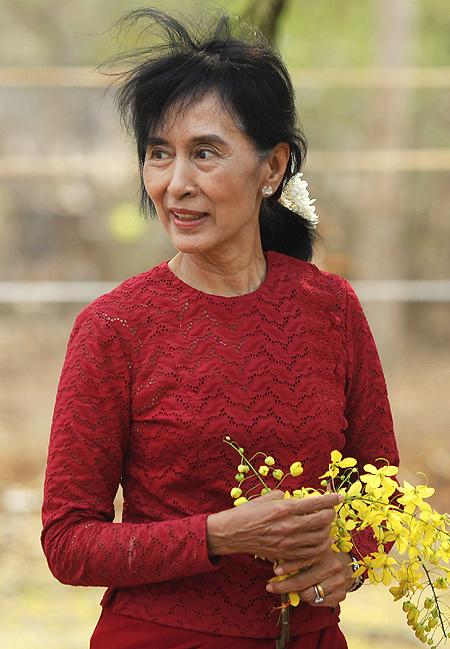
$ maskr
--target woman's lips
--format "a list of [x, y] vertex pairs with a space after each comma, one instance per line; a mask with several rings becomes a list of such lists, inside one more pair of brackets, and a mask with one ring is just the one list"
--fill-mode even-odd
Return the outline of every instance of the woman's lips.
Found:
[[184, 228], [192, 228], [196, 226], [202, 222], [207, 218], [208, 214], [207, 213], [188, 211], [190, 210], [182, 210], [178, 211], [180, 212], [170, 211], [170, 214], [174, 223], [177, 227]]

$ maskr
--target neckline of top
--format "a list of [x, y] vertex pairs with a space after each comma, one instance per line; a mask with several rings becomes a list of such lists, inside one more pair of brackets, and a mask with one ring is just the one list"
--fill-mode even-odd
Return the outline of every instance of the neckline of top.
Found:
[[205, 292], [195, 288], [185, 282], [176, 275], [170, 268], [168, 264], [170, 259], [163, 262], [163, 266], [171, 281], [172, 285], [182, 289], [194, 296], [206, 298], [210, 300], [229, 303], [239, 301], [245, 301], [254, 299], [258, 297], [266, 291], [273, 274], [273, 268], [271, 251], [264, 251], [264, 256], [266, 260], [266, 273], [264, 278], [260, 285], [253, 291], [240, 295], [228, 296], [224, 296]]

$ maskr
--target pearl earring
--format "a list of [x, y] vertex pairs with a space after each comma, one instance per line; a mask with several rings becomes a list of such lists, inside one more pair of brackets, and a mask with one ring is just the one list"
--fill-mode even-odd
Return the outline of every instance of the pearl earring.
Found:
[[266, 185], [262, 187], [261, 192], [262, 193], [264, 197], [268, 197], [272, 195], [273, 193], [273, 189], [271, 186], [267, 185]]

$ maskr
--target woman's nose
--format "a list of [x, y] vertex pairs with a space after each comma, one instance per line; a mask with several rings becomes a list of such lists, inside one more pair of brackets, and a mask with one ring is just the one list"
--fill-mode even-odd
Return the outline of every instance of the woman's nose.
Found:
[[195, 192], [195, 185], [193, 177], [193, 171], [189, 162], [190, 161], [180, 158], [176, 158], [172, 166], [170, 179], [166, 190], [176, 198], [180, 197], [186, 194], [191, 194]]

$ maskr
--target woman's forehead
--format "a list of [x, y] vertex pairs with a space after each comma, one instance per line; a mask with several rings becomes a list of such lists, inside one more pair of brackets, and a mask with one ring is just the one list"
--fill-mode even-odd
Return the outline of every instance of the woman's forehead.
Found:
[[162, 138], [187, 136], [191, 138], [206, 133], [217, 136], [224, 135], [233, 136], [240, 132], [235, 121], [219, 96], [214, 93], [210, 93], [198, 99], [191, 101], [180, 100], [169, 106], [162, 118], [149, 135]]

